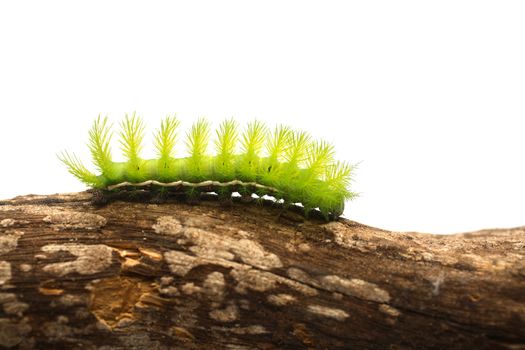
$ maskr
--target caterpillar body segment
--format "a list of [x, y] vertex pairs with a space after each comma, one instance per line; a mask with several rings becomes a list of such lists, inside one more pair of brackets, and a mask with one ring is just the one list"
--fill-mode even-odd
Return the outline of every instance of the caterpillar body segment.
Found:
[[[317, 207], [325, 218], [335, 219], [343, 213], [345, 201], [355, 198], [357, 194], [349, 190], [354, 167], [346, 163], [334, 160], [335, 153], [332, 145], [324, 141], [314, 141], [305, 131], [295, 131], [286, 126], [278, 126], [271, 131], [260, 121], [250, 122], [243, 131], [239, 133], [239, 125], [232, 119], [223, 121], [213, 134], [209, 122], [204, 119], [198, 119], [184, 137], [188, 156], [181, 158], [174, 157], [179, 139], [179, 121], [173, 116], [165, 117], [155, 135], [154, 145], [157, 152], [157, 159], [144, 159], [140, 156], [145, 128], [142, 118], [134, 114], [121, 121], [120, 146], [126, 158], [125, 162], [116, 162], [112, 160], [110, 147], [111, 133], [107, 118], [97, 117], [89, 133], [89, 149], [99, 174], [92, 173], [80, 162], [76, 156], [65, 151], [58, 156], [70, 173], [86, 184], [105, 193], [113, 193], [131, 189], [156, 189], [158, 193], [185, 192], [192, 197], [204, 192], [215, 192], [221, 199], [230, 198], [233, 191], [249, 197], [253, 192], [260, 197], [266, 195], [273, 197], [285, 206], [298, 203], [302, 205], [306, 215]], [[207, 152], [214, 135], [215, 156]]]

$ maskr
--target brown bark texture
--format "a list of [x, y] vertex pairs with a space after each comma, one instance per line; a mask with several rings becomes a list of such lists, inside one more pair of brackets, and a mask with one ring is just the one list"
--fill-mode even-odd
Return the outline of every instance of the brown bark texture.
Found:
[[103, 205], [93, 205], [91, 192], [42, 196], [28, 195], [0, 202], [0, 348], [19, 349], [446, 349], [525, 349], [525, 227], [448, 235], [385, 231], [345, 219], [329, 222], [316, 218], [307, 219], [292, 210], [283, 210], [269, 204], [236, 202], [228, 204], [206, 199], [195, 205], [175, 200], [158, 203], [142, 200], [115, 200]]

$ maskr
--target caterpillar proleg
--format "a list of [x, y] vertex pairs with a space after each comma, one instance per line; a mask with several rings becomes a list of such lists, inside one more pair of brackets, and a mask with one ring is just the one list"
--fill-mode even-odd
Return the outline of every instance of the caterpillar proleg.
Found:
[[259, 196], [268, 195], [287, 205], [301, 203], [306, 216], [313, 210], [319, 210], [326, 219], [335, 219], [343, 213], [345, 201], [357, 196], [349, 189], [354, 167], [347, 163], [334, 160], [334, 147], [327, 142], [314, 140], [305, 131], [295, 131], [286, 126], [280, 125], [271, 130], [260, 121], [251, 121], [240, 133], [238, 123], [232, 119], [224, 120], [215, 132], [214, 143], [215, 155], [207, 153], [212, 134], [209, 122], [202, 118], [195, 122], [185, 136], [185, 143], [188, 157], [174, 158], [176, 145], [179, 140], [179, 120], [172, 115], [164, 118], [155, 134], [154, 143], [157, 159], [142, 159], [141, 154], [145, 126], [142, 118], [134, 114], [125, 116], [120, 125], [119, 142], [126, 161], [122, 162], [113, 162], [110, 146], [112, 135], [107, 117], [98, 116], [89, 132], [89, 150], [99, 175], [88, 170], [76, 156], [65, 151], [58, 155], [70, 173], [86, 184], [105, 193], [116, 193], [132, 188], [156, 189], [161, 191], [182, 190], [193, 195], [203, 192], [215, 192], [220, 197], [230, 197], [234, 191], [247, 195], [255, 194]]

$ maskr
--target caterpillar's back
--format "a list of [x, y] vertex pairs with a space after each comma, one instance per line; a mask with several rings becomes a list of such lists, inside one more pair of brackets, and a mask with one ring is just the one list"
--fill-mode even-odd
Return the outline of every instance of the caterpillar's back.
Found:
[[184, 158], [174, 158], [174, 152], [178, 139], [179, 120], [170, 116], [163, 119], [155, 135], [154, 143], [157, 153], [157, 159], [144, 159], [140, 156], [145, 127], [142, 119], [135, 114], [131, 116], [126, 115], [121, 123], [120, 144], [126, 162], [113, 162], [110, 148], [111, 132], [107, 117], [98, 117], [89, 132], [89, 148], [95, 165], [100, 173], [97, 175], [88, 170], [75, 155], [65, 151], [58, 156], [67, 167], [69, 172], [86, 184], [105, 193], [116, 193], [131, 188], [157, 188], [163, 191], [182, 190], [191, 195], [202, 192], [216, 192], [219, 197], [230, 199], [233, 191], [246, 195], [269, 195], [286, 205], [301, 203], [307, 216], [312, 210], [319, 209], [325, 218], [336, 218], [343, 213], [345, 201], [353, 198], [357, 195], [349, 189], [353, 167], [345, 162], [334, 161], [334, 148], [327, 142], [313, 140], [306, 132], [293, 130], [286, 126], [277, 126], [272, 131], [259, 121], [250, 122], [241, 134], [237, 123], [232, 119], [223, 121], [216, 131], [214, 140], [215, 156], [207, 153], [211, 137], [210, 124], [204, 119], [197, 120], [186, 134], [185, 143], [189, 155]]

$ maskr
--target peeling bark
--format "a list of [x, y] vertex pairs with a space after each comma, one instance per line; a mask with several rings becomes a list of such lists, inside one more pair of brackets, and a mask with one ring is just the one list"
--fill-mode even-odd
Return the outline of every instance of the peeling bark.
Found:
[[103, 206], [93, 206], [90, 192], [47, 196], [26, 196], [0, 202], [0, 347], [26, 349], [446, 349], [525, 349], [525, 227], [442, 236], [419, 233], [385, 231], [344, 219], [328, 223], [313, 218], [308, 220], [292, 212], [253, 203], [234, 203], [228, 206], [215, 201], [204, 201], [198, 205], [176, 202], [161, 203], [115, 201]]

